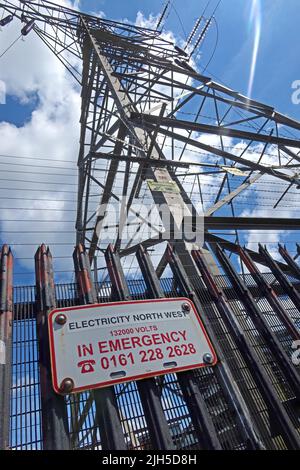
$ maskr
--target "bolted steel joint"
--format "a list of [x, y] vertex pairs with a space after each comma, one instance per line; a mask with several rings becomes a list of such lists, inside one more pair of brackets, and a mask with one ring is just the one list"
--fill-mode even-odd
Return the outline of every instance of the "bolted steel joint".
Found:
[[70, 378], [66, 378], [61, 382], [60, 387], [60, 392], [63, 393], [69, 393], [73, 390], [75, 385], [73, 380]]
[[64, 325], [67, 321], [67, 319], [65, 315], [63, 314], [58, 314], [55, 318], [55, 322], [60, 325]]
[[203, 362], [206, 364], [212, 364], [213, 362], [213, 356], [209, 353], [205, 353], [203, 356]]
[[185, 302], [182, 304], [182, 310], [188, 312], [191, 310], [191, 307], [189, 303]]

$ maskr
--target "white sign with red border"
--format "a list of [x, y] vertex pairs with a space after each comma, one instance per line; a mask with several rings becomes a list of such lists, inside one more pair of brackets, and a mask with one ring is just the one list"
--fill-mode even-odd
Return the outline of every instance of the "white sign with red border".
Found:
[[48, 319], [53, 386], [55, 391], [61, 394], [77, 392], [104, 387], [124, 382], [213, 365], [217, 362], [216, 355], [193, 303], [187, 298], [161, 299], [108, 303], [58, 309], [51, 312]]

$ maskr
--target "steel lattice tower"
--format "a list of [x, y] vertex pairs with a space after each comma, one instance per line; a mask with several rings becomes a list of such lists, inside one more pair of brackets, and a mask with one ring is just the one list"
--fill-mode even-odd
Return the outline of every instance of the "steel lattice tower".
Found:
[[[299, 376], [290, 359], [290, 342], [299, 339], [299, 266], [282, 245], [279, 250], [286, 264], [275, 261], [263, 246], [256, 252], [240, 247], [240, 230], [300, 230], [300, 219], [276, 218], [276, 209], [290, 190], [300, 188], [300, 123], [199, 73], [193, 59], [194, 53], [200, 48], [213, 18], [199, 18], [182, 49], [160, 30], [170, 2], [165, 5], [154, 29], [106, 20], [41, 0], [15, 2], [0, 1], [3, 25], [15, 18], [21, 20], [23, 36], [33, 30], [70, 72], [81, 88], [81, 126], [78, 162], [78, 186], [76, 228], [76, 246], [73, 256], [77, 284], [55, 286], [51, 251], [43, 243], [35, 254], [36, 285], [24, 299], [14, 298], [12, 279], [13, 257], [9, 246], [3, 245], [0, 258], [0, 313], [4, 319], [0, 326], [0, 341], [7, 341], [7, 351], [38, 346], [40, 371], [39, 393], [42, 402], [33, 411], [42, 415], [28, 426], [31, 431], [37, 423], [42, 430], [43, 449], [81, 448], [90, 434], [89, 448], [116, 449], [142, 448], [150, 443], [156, 449], [187, 448], [186, 438], [195, 435], [200, 448], [216, 449], [233, 447], [246, 449], [281, 448], [299, 449]], [[52, 390], [47, 323], [50, 311], [65, 304], [82, 305], [132, 300], [142, 294], [151, 301], [174, 295], [192, 299], [215, 348], [218, 360], [214, 367], [181, 372], [172, 378], [169, 373], [151, 378], [71, 395], [66, 399]], [[242, 216], [235, 202], [244, 197], [249, 205], [259, 183], [283, 188], [268, 218]], [[4, 412], [5, 429], [0, 435], [3, 442], [9, 434], [8, 410], [11, 369], [23, 374], [25, 353], [16, 353], [23, 366], [9, 358], [1, 366], [6, 375], [0, 384], [4, 392], [0, 407]], [[238, 254], [253, 278], [239, 275], [222, 249]], [[111, 284], [93, 282], [90, 264], [96, 272], [102, 259]], [[138, 287], [125, 271], [136, 259], [142, 274]], [[211, 251], [215, 253], [231, 286], [226, 290], [219, 278]], [[28, 347], [22, 329], [33, 319], [37, 327], [37, 340], [31, 334]], [[168, 417], [161, 400], [164, 390], [166, 402], [172, 394], [176, 404]], [[177, 428], [182, 440], [175, 445], [173, 431], [184, 415], [186, 429]], [[167, 265], [173, 271], [166, 288], [159, 279]], [[255, 262], [269, 267], [274, 279], [261, 274]], [[201, 234], [197, 239], [178, 237], [184, 224], [188, 235]], [[12, 333], [3, 335], [22, 320], [11, 348]], [[23, 386], [32, 394], [31, 374]], [[297, 289], [284, 274], [298, 280]], [[230, 242], [223, 231], [235, 235]], [[288, 295], [294, 303], [294, 311], [287, 301]], [[30, 374], [35, 363], [31, 358]], [[262, 299], [271, 306], [260, 305]], [[16, 424], [16, 435], [22, 433]], [[20, 404], [26, 401], [21, 393]], [[5, 440], [5, 447], [14, 443]]]
[[[191, 244], [174, 239], [174, 230], [181, 225], [183, 217], [195, 224], [199, 215], [196, 205], [201, 201], [204, 208], [205, 243], [214, 246], [217, 242], [230, 251], [236, 252], [236, 244], [215, 234], [219, 230], [235, 230], [237, 242], [239, 230], [299, 229], [299, 220], [288, 221], [271, 215], [267, 218], [238, 217], [234, 204], [241, 194], [265, 178], [283, 184], [281, 200], [291, 187], [299, 188], [300, 180], [297, 171], [300, 159], [299, 129], [300, 123], [281, 114], [271, 107], [248, 98], [198, 73], [193, 64], [192, 54], [201, 44], [211, 20], [206, 20], [201, 31], [201, 18], [197, 21], [184, 50], [165, 39], [160, 30], [165, 10], [159, 20], [157, 29], [153, 30], [98, 18], [41, 0], [20, 2], [20, 7], [10, 1], [0, 2], [0, 7], [9, 15], [14, 15], [35, 32], [65, 66], [82, 87], [81, 130], [78, 163], [77, 240], [88, 248], [90, 261], [94, 262], [106, 247], [108, 238], [122, 257], [133, 255], [140, 244], [148, 248], [162, 244], [162, 232], [170, 230], [165, 238], [176, 243], [179, 255], [193, 276], [193, 263], [189, 255]], [[148, 216], [160, 203], [164, 203], [173, 228], [164, 227], [162, 214], [156, 213], [156, 223]], [[209, 204], [202, 200], [202, 190], [208, 174], [214, 177]], [[114, 224], [110, 224], [110, 207], [112, 203], [118, 206], [118, 216]], [[158, 275], [162, 273], [165, 264], [163, 256], [157, 268]], [[139, 211], [136, 206], [141, 203], [150, 210], [146, 214]], [[255, 259], [264, 264], [263, 258], [256, 252]], [[129, 227], [131, 235], [126, 238], [123, 231]], [[187, 188], [187, 183], [192, 184], [192, 191]], [[211, 136], [210, 143], [203, 136]]]

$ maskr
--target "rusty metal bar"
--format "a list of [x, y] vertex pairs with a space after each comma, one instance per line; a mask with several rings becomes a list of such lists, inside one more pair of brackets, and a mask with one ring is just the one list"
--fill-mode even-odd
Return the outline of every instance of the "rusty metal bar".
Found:
[[247, 338], [235, 316], [222, 289], [218, 287], [210, 271], [209, 267], [201, 250], [194, 250], [192, 254], [206, 286], [217, 307], [220, 314], [236, 344], [255, 381], [258, 388], [263, 398], [267, 405], [270, 415], [270, 422], [274, 420], [278, 423], [278, 428], [283, 435], [289, 448], [295, 450], [300, 449], [300, 439], [282, 403], [279, 399], [269, 378], [255, 350]]
[[[146, 422], [148, 427], [153, 448], [159, 450], [174, 450], [175, 448], [169, 428], [162, 406], [160, 398], [160, 392], [159, 388], [156, 384], [155, 379], [144, 379], [137, 381], [137, 387], [141, 400], [145, 415]], [[130, 300], [131, 297], [127, 282], [125, 278], [119, 255], [113, 250], [113, 246], [109, 245], [105, 253], [106, 262], [113, 288], [112, 293], [112, 297], [116, 300]]]
[[265, 260], [267, 265], [287, 295], [289, 295], [298, 310], [300, 311], [300, 295], [293, 285], [282, 271], [279, 266], [277, 262], [270, 255], [267, 249], [260, 244], [259, 245], [259, 253], [263, 256]]
[[37, 332], [39, 348], [40, 378], [41, 404], [41, 421], [43, 444], [43, 450], [69, 450], [68, 424], [67, 408], [63, 397], [56, 394], [52, 387], [50, 358], [48, 328], [48, 315], [56, 306], [55, 290], [53, 272], [52, 256], [50, 250], [43, 244], [38, 249], [35, 255], [36, 289], [37, 323]]
[[223, 391], [226, 397], [229, 406], [236, 418], [236, 421], [240, 434], [245, 441], [248, 449], [264, 449], [264, 446], [260, 439], [259, 434], [254, 423], [250, 415], [249, 410], [243, 398], [231, 372], [226, 363], [226, 361], [213, 329], [202, 308], [199, 300], [177, 254], [171, 244], [167, 244], [166, 255], [170, 266], [183, 295], [190, 298], [194, 303], [198, 312], [201, 312], [201, 319], [215, 349], [218, 359], [218, 363], [214, 366], [214, 370]]
[[[193, 425], [200, 443], [204, 449], [222, 450], [216, 431], [204, 400], [196, 383], [194, 372], [181, 372], [177, 374], [177, 379], [190, 414]], [[137, 259], [147, 287], [150, 298], [164, 298], [165, 296], [162, 288], [149, 255], [142, 245], [137, 252]]]
[[[100, 427], [101, 445], [103, 450], [125, 450], [127, 449], [123, 433], [116, 397], [113, 387], [107, 387], [93, 392], [96, 410], [96, 420]], [[78, 244], [75, 249], [73, 255], [74, 264], [77, 282], [79, 290], [80, 300], [83, 304], [93, 304], [97, 303], [97, 296], [95, 287], [92, 278], [92, 273], [88, 255], [83, 246], [84, 245]]]
[[300, 277], [300, 268], [299, 266], [292, 257], [287, 250], [286, 247], [279, 244], [279, 252], [280, 254], [286, 262], [289, 267], [290, 267], [291, 271], [295, 273], [296, 277]]
[[0, 280], [0, 449], [5, 450], [9, 449], [9, 420], [10, 398], [11, 391], [12, 357], [12, 329], [13, 307], [13, 256], [11, 250], [7, 245], [3, 245], [1, 252], [0, 263], [0, 271], [1, 275]]
[[238, 252], [241, 259], [244, 263], [247, 268], [258, 286], [263, 295], [265, 296], [273, 310], [277, 313], [278, 316], [288, 331], [294, 339], [300, 339], [300, 332], [287, 313], [280, 303], [275, 292], [271, 286], [260, 272], [248, 253], [248, 252], [241, 247], [239, 247]]
[[[219, 244], [223, 248], [229, 252], [238, 254], [238, 246], [237, 244], [221, 238], [220, 237], [206, 231], [205, 236], [205, 240], [209, 245], [213, 251], [216, 244]], [[247, 251], [251, 257], [252, 260], [267, 267], [264, 257], [259, 253], [255, 251], [245, 248], [245, 251]], [[293, 271], [290, 270], [289, 266], [281, 262], [276, 263], [279, 265], [281, 270], [288, 275], [293, 275]], [[296, 276], [299, 281], [300, 276]], [[300, 246], [299, 248], [299, 255], [300, 253]]]
[[246, 310], [257, 330], [262, 336], [286, 377], [297, 398], [300, 399], [300, 378], [290, 359], [281, 344], [263, 316], [249, 290], [241, 278], [236, 272], [229, 259], [218, 244], [215, 253], [228, 277], [236, 291], [236, 293], [241, 302], [245, 305]]

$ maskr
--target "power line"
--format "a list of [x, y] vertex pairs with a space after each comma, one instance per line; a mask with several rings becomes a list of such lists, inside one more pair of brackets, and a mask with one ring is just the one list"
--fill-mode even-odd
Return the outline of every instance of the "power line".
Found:
[[6, 162], [1, 162], [0, 160], [0, 165], [7, 165], [20, 167], [21, 166], [32, 168], [48, 168], [62, 170], [76, 170], [76, 167], [72, 168], [73, 167], [67, 167], [48, 165], [43, 165], [33, 164], [35, 165], [24, 163], [25, 164], [20, 163]]
[[6, 49], [1, 53], [0, 58], [0, 59], [13, 47], [22, 36], [22, 34], [21, 34], [6, 48], [8, 49]]
[[41, 161], [39, 160], [45, 161], [58, 162], [71, 163], [76, 165], [76, 162], [75, 162], [71, 160], [56, 159], [52, 157], [53, 158], [41, 156], [37, 157], [38, 156], [33, 157], [25, 156], [18, 156], [14, 155], [0, 154], [0, 157], [9, 158], [23, 159], [36, 160]]
[[[75, 244], [73, 243], [64, 243], [52, 242], [48, 244], [52, 246], [75, 246]], [[38, 242], [34, 243], [12, 243], [11, 246], [34, 246], [38, 245]]]
[[32, 222], [45, 223], [50, 223], [48, 222], [55, 223], [73, 223], [76, 221], [74, 220], [69, 220], [71, 221], [65, 220], [59, 220], [53, 219], [55, 220], [49, 219], [41, 219], [43, 220], [35, 219], [29, 219], [31, 220], [25, 219], [2, 219], [1, 218], [0, 223], [6, 222], [15, 222], [22, 223], [22, 222], [31, 224]]
[[46, 207], [38, 208], [33, 208], [15, 207], [0, 207], [0, 209], [5, 210], [17, 210], [36, 211], [45, 211], [64, 212], [77, 212], [76, 209], [62, 209], [64, 208], [59, 209], [45, 208]]
[[32, 171], [26, 172], [23, 170], [1, 170], [1, 173], [12, 173], [10, 172], [18, 173], [34, 175], [38, 175], [53, 176], [58, 177], [56, 176], [67, 177], [76, 177], [77, 175], [77, 173], [71, 174], [61, 174], [45, 172], [36, 172]]
[[[23, 188], [17, 187], [19, 188], [13, 187], [0, 187], [0, 190], [6, 190], [19, 191], [46, 192], [53, 192], [57, 193], [58, 191], [55, 189], [41, 189], [27, 188]], [[66, 193], [73, 194], [77, 194], [77, 191], [71, 191], [63, 190], [59, 190], [59, 193]], [[8, 180], [11, 181], [19, 181], [17, 180]], [[91, 195], [94, 196], [96, 195]]]
[[[50, 199], [36, 198], [18, 197], [13, 197], [1, 196], [1, 199], [8, 200], [15, 200], [30, 201], [49, 202], [72, 202], [76, 203], [77, 200], [75, 199]], [[1, 218], [0, 220], [1, 222]]]
[[[32, 257], [18, 257], [14, 256], [14, 261], [32, 261]], [[66, 259], [70, 260], [70, 257], [68, 256], [52, 256], [53, 259]]]
[[[0, 181], [4, 181], [6, 182], [8, 181], [25, 183], [38, 184], [49, 184], [62, 185], [62, 182], [58, 182], [42, 181], [38, 181], [15, 179], [0, 178]], [[77, 188], [77, 184], [75, 183], [64, 182], [66, 181], [63, 182], [64, 187], [65, 185], [72, 186], [76, 186]], [[24, 189], [26, 188], [22, 188], [20, 189]], [[42, 174], [44, 174], [43, 172]]]
[[206, 70], [212, 61], [216, 52], [218, 46], [219, 38], [219, 31], [217, 22], [215, 18], [216, 17], [211, 18], [213, 19], [216, 29], [216, 39], [213, 51], [212, 52], [211, 56], [204, 68], [202, 69], [201, 73], [203, 74]]
[[[9, 158], [24, 159], [56, 162], [75, 163], [69, 160], [59, 160], [48, 158], [42, 157], [38, 158], [34, 157], [10, 155], [0, 154], [0, 157]], [[174, 147], [179, 150], [185, 149], [188, 152], [190, 152], [211, 157], [213, 154], [213, 152], [208, 152], [203, 150], [195, 149], [190, 149], [184, 146], [174, 145]], [[214, 148], [220, 149], [224, 148], [229, 150], [231, 149], [244, 151], [246, 147], [240, 147], [237, 145], [223, 145], [223, 146], [215, 144]], [[251, 154], [260, 155], [259, 151], [248, 148], [247, 150], [247, 154]], [[278, 153], [264, 152], [264, 156], [270, 156], [278, 158]], [[68, 170], [71, 169], [77, 169], [76, 163], [74, 167], [55, 167], [51, 166], [51, 168], [56, 168], [58, 169], [63, 168]], [[192, 115], [196, 117], [197, 113], [178, 111], [178, 113], [188, 115]], [[215, 121], [215, 117], [199, 114], [199, 116]], [[164, 143], [164, 147], [172, 148], [173, 145]], [[264, 130], [260, 133], [264, 135], [269, 135], [268, 131]], [[238, 124], [241, 126], [254, 127], [244, 123]], [[282, 155], [282, 158], [289, 160], [289, 157]], [[48, 166], [40, 165], [34, 165], [41, 167], [49, 168]], [[224, 125], [225, 124], [230, 122], [223, 121]], [[297, 135], [293, 137], [298, 138]], [[11, 164], [9, 162], [4, 164]], [[125, 141], [120, 141], [125, 143]], [[99, 159], [96, 160], [99, 161]]]
[[20, 231], [4, 230], [5, 231], [0, 230], [0, 234], [2, 233], [6, 233], [19, 234], [23, 236], [25, 234], [67, 234], [74, 234], [74, 230], [68, 230], [70, 231], [64, 230], [57, 231], [49, 230], [46, 231], [42, 230], [38, 230], [30, 231], [22, 230], [21, 234]]
[[172, 7], [178, 19], [183, 32], [185, 41], [187, 41], [187, 34], [185, 30], [184, 26], [179, 14], [178, 14], [177, 10], [174, 5], [174, 4], [173, 0], [171, 3], [171, 7]]

